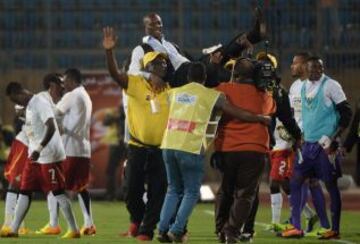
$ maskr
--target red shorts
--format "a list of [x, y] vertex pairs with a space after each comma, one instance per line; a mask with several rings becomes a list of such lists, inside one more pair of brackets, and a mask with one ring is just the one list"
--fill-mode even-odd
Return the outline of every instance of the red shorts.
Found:
[[28, 149], [26, 145], [25, 145], [21, 142], [15, 139], [12, 144], [11, 146], [10, 153], [8, 157], [7, 163], [5, 164], [4, 173], [5, 178], [8, 180], [9, 184], [17, 188], [20, 188], [21, 176], [24, 168], [27, 162], [31, 160], [28, 159]]
[[66, 186], [66, 190], [74, 191], [75, 192], [79, 192], [85, 189], [86, 189], [87, 186], [89, 182], [90, 168], [90, 160], [89, 158], [79, 157], [67, 157], [62, 163], [64, 171], [65, 177]]
[[270, 179], [275, 180], [281, 181], [287, 179], [288, 179], [292, 176], [293, 168], [294, 154], [292, 150], [287, 149], [285, 150], [271, 151], [270, 155], [271, 161]]
[[46, 194], [51, 191], [57, 191], [65, 189], [65, 179], [62, 167], [61, 162], [52, 163], [46, 164], [41, 164], [29, 161], [25, 166], [22, 176], [21, 184], [20, 186], [20, 190], [29, 191], [34, 191], [41, 190]]

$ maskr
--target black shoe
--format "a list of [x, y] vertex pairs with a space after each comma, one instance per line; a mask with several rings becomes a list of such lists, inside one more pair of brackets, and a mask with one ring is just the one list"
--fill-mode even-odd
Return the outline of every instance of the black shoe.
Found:
[[237, 243], [237, 239], [236, 236], [232, 235], [225, 235], [225, 243], [228, 244], [232, 244]]
[[218, 241], [221, 243], [225, 243], [226, 242], [225, 235], [223, 232], [220, 232], [216, 233], [216, 234], [218, 238]]
[[169, 231], [167, 234], [167, 235], [172, 242], [179, 243], [183, 243], [187, 241], [187, 235], [185, 234], [176, 234]]
[[242, 233], [239, 238], [240, 242], [247, 242], [251, 243], [253, 238], [253, 233]]
[[166, 232], [159, 232], [158, 237], [157, 235], [157, 240], [161, 243], [172, 243], [172, 241], [169, 237]]
[[316, 215], [315, 215], [306, 221], [307, 223], [306, 231], [304, 232], [308, 233], [313, 231], [314, 227], [315, 224], [317, 224], [315, 223], [319, 221], [319, 217]]

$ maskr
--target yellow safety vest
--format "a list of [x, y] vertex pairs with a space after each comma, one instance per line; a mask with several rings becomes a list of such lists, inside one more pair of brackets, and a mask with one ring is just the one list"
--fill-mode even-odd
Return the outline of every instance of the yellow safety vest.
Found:
[[193, 82], [178, 88], [172, 89], [169, 92], [169, 101], [170, 105], [168, 122], [164, 134], [161, 146], [162, 149], [173, 149], [196, 154], [200, 154], [204, 139], [206, 134], [206, 130], [215, 104], [220, 94], [220, 92], [205, 87], [198, 83]]

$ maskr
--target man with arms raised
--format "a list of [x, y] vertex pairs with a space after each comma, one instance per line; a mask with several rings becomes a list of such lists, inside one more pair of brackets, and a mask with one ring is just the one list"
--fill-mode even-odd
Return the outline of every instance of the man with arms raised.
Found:
[[[156, 93], [151, 79], [146, 79], [140, 75], [128, 75], [124, 72], [119, 72], [115, 58], [112, 50], [117, 42], [112, 28], [106, 27], [104, 30], [103, 46], [106, 51], [106, 55], [109, 72], [114, 81], [118, 83], [124, 90], [128, 98], [127, 115], [126, 119], [129, 127], [130, 139], [128, 149], [128, 159], [125, 171], [125, 200], [127, 209], [130, 214], [130, 219], [131, 223], [127, 232], [122, 235], [127, 236], [132, 236], [142, 241], [147, 241], [152, 239], [154, 234], [154, 230], [159, 219], [160, 212], [166, 190], [166, 177], [164, 164], [159, 146], [160, 146], [168, 115], [168, 107], [167, 94], [164, 92]], [[144, 70], [161, 78], [165, 77], [167, 66], [166, 55], [162, 53], [153, 51], [145, 54], [142, 61]], [[148, 200], [145, 204], [143, 200], [144, 188], [145, 182], [147, 185], [147, 194]]]

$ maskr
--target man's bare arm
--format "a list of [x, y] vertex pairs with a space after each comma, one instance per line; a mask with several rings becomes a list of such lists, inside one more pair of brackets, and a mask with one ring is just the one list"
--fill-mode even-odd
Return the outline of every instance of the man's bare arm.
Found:
[[45, 136], [44, 137], [38, 146], [32, 153], [30, 157], [31, 160], [35, 161], [39, 158], [41, 150], [47, 145], [53, 136], [55, 132], [56, 128], [54, 118], [49, 118], [46, 122], [45, 124], [46, 126]]
[[222, 93], [218, 99], [217, 104], [216, 102], [216, 107], [222, 110], [226, 113], [244, 122], [262, 123], [266, 125], [269, 125], [271, 121], [271, 116], [257, 115], [250, 112], [235, 106], [227, 100], [225, 96]]
[[104, 28], [103, 29], [103, 46], [106, 51], [106, 57], [108, 69], [111, 76], [114, 80], [116, 82], [123, 88], [126, 89], [128, 86], [128, 75], [124, 72], [119, 72], [118, 66], [113, 51], [114, 46], [115, 48], [117, 38], [112, 27], [106, 27]]

